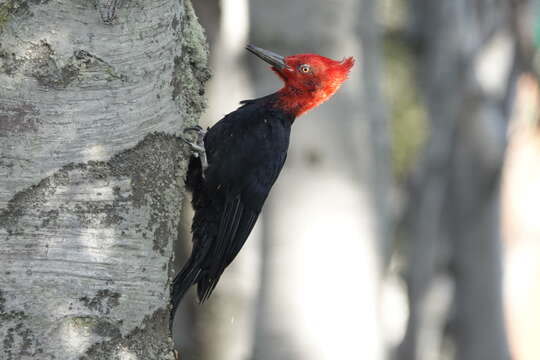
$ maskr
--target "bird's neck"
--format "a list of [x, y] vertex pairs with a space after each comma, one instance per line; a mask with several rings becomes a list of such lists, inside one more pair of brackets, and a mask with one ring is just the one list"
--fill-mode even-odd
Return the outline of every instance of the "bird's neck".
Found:
[[339, 86], [329, 88], [310, 90], [304, 90], [289, 86], [286, 86], [275, 93], [276, 102], [275, 103], [278, 108], [284, 111], [292, 114], [296, 118], [329, 99], [335, 92]]

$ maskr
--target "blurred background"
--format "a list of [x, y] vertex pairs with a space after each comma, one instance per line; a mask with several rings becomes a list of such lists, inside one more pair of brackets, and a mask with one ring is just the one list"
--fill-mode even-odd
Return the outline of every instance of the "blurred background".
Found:
[[[282, 84], [263, 62], [243, 50], [248, 42], [284, 55], [316, 53], [336, 59], [354, 55], [357, 61], [349, 79], [332, 99], [299, 119], [294, 123], [288, 161], [265, 206], [264, 212], [245, 248], [226, 271], [211, 299], [199, 306], [192, 290], [183, 303], [175, 324], [175, 340], [183, 360], [355, 359], [440, 360], [540, 360], [540, 223], [537, 219], [540, 200], [540, 139], [537, 47], [540, 43], [540, 2], [536, 0], [197, 0], [193, 3], [209, 40], [213, 77], [208, 86], [209, 107], [202, 122], [207, 127], [237, 108], [239, 100], [263, 96], [278, 89]], [[175, 259], [179, 269], [190, 252], [189, 213]]]

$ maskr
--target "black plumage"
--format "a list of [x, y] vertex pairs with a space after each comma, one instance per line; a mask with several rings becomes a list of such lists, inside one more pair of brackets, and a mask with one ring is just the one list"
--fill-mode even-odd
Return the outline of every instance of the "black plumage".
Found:
[[[187, 187], [194, 193], [192, 202], [195, 213], [192, 227], [193, 239], [192, 254], [173, 282], [171, 293], [172, 308], [170, 326], [180, 301], [191, 285], [197, 284], [199, 301], [203, 302], [211, 294], [224, 270], [237, 255], [253, 228], [264, 203], [285, 162], [288, 148], [291, 126], [295, 118], [330, 98], [346, 79], [354, 62], [353, 58], [337, 61], [315, 54], [299, 54], [285, 57], [249, 44], [246, 49], [269, 64], [272, 70], [284, 83], [284, 87], [275, 93], [258, 99], [245, 101], [239, 109], [227, 115], [209, 130], [203, 139], [206, 155], [200, 159], [191, 157], [187, 177]], [[191, 144], [193, 150], [204, 156], [203, 147], [199, 142]]]
[[208, 164], [203, 178], [201, 163], [198, 158], [192, 157], [189, 164], [186, 183], [187, 187], [193, 194], [192, 203], [195, 213], [192, 226], [193, 240], [192, 254], [173, 282], [171, 294], [172, 300], [171, 323], [177, 307], [185, 293], [191, 285], [197, 284], [199, 301], [203, 302], [210, 296], [224, 270], [232, 261], [241, 249], [254, 226], [264, 203], [285, 162], [294, 115], [275, 106], [277, 99], [276, 93], [258, 99], [244, 101], [239, 109], [227, 115], [207, 131], [204, 140]]

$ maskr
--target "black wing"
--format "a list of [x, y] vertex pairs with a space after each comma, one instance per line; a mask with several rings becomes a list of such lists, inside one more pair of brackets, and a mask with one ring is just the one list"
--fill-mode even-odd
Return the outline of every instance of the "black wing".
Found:
[[289, 141], [290, 129], [293, 119], [291, 115], [281, 113], [268, 106], [271, 96], [249, 101], [236, 111], [228, 115], [209, 130], [205, 138], [205, 144], [209, 165], [203, 180], [199, 159], [191, 158], [186, 184], [193, 194], [192, 204], [195, 211], [192, 228], [193, 236], [193, 249], [190, 257], [173, 282], [171, 295], [172, 299], [171, 323], [180, 300], [191, 285], [197, 282], [199, 299], [203, 302], [211, 294], [224, 270], [237, 255], [251, 232], [271, 188], [280, 173], [286, 157]]
[[[198, 294], [200, 301], [206, 300], [215, 287], [222, 273], [236, 256], [244, 244], [252, 230], [257, 220], [263, 205], [273, 184], [277, 178], [286, 158], [286, 153], [282, 153], [273, 163], [263, 165], [247, 174], [241, 174], [246, 177], [239, 189], [234, 183], [223, 186], [218, 190], [221, 194], [214, 194], [219, 198], [223, 196], [224, 200], [217, 230], [217, 236], [211, 240], [212, 244], [202, 264], [202, 271], [197, 281], [198, 285]], [[199, 230], [203, 238], [208, 238], [205, 227], [200, 229], [194, 229], [194, 238], [197, 238]], [[202, 211], [201, 216], [206, 212]]]

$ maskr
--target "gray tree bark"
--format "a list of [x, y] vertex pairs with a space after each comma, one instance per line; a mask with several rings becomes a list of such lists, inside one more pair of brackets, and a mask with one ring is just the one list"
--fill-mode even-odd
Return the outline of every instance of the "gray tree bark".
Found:
[[[270, 195], [265, 212], [261, 301], [258, 314], [254, 359], [383, 359], [385, 355], [379, 319], [379, 288], [384, 249], [387, 244], [386, 230], [391, 222], [388, 216], [389, 162], [387, 151], [386, 126], [381, 103], [380, 84], [380, 39], [376, 22], [376, 2], [371, 0], [334, 2], [322, 1], [272, 1], [254, 0], [252, 7], [252, 36], [254, 44], [285, 55], [300, 53], [317, 53], [337, 59], [353, 55], [357, 61], [348, 80], [331, 100], [296, 120], [292, 130], [290, 151], [285, 167]], [[257, 59], [253, 59], [254, 75], [257, 95], [263, 95], [275, 90], [282, 85], [275, 75]]]
[[[420, 56], [419, 75], [427, 106], [431, 130], [424, 154], [416, 173], [413, 175], [408, 213], [408, 234], [410, 239], [407, 276], [410, 305], [410, 316], [407, 332], [398, 354], [401, 359], [431, 359], [432, 354], [440, 351], [438, 341], [429, 343], [425, 331], [434, 315], [427, 312], [430, 307], [428, 294], [432, 288], [433, 278], [449, 269], [454, 283], [454, 313], [449, 329], [456, 346], [456, 358], [462, 360], [508, 360], [509, 354], [504, 325], [501, 295], [502, 274], [499, 226], [499, 177], [505, 146], [505, 135], [516, 71], [514, 67], [515, 45], [511, 30], [509, 2], [503, 1], [465, 1], [435, 2], [427, 0], [415, 0], [411, 9], [414, 19], [414, 33]], [[440, 338], [445, 329], [438, 329]]]
[[182, 202], [187, 153], [175, 135], [186, 125], [193, 125], [204, 107], [204, 84], [208, 77], [205, 40], [188, 0], [130, 1], [7, 1], [0, 2], [0, 242], [0, 358], [5, 359], [173, 359], [167, 324], [172, 243], [176, 240]]

